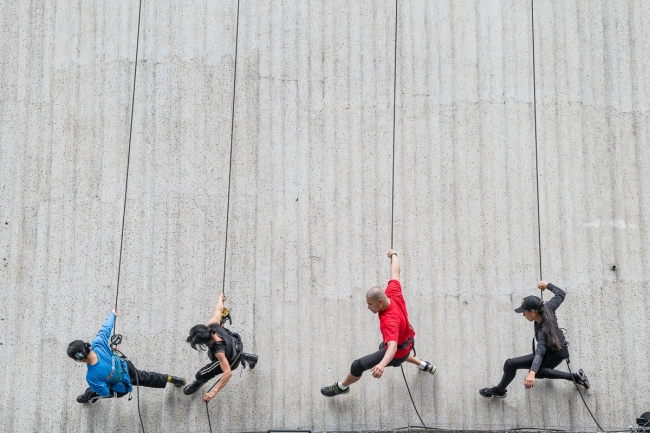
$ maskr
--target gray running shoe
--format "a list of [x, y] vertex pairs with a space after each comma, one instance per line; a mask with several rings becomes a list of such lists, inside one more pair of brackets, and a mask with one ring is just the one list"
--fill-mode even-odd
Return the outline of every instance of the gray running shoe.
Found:
[[321, 388], [321, 392], [324, 396], [331, 397], [341, 394], [345, 394], [349, 393], [350, 389], [349, 386], [344, 390], [342, 390], [339, 386], [337, 381], [336, 383], [330, 386]]

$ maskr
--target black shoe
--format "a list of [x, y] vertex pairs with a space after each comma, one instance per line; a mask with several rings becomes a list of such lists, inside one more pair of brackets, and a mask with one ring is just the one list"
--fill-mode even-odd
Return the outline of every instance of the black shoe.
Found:
[[244, 366], [248, 365], [249, 368], [252, 369], [256, 366], [256, 364], [258, 361], [258, 356], [254, 354], [243, 353], [242, 356], [242, 362]]
[[497, 390], [495, 386], [491, 387], [484, 388], [479, 390], [479, 394], [484, 397], [487, 398], [494, 398], [492, 397], [505, 398], [507, 395], [507, 390], [504, 390], [502, 393]]
[[92, 391], [90, 388], [87, 388], [84, 393], [77, 396], [76, 401], [79, 403], [83, 404], [88, 403], [92, 404], [99, 400], [100, 396]]
[[178, 377], [174, 376], [168, 376], [171, 378], [170, 381], [175, 387], [180, 387], [185, 385], [186, 384], [186, 380], [183, 378]]
[[321, 392], [324, 396], [331, 397], [341, 394], [345, 394], [349, 393], [350, 389], [349, 386], [344, 390], [343, 390], [339, 387], [338, 382], [330, 386], [321, 388]]
[[203, 382], [196, 380], [195, 380], [189, 385], [185, 386], [184, 390], [183, 388], [183, 393], [186, 395], [190, 395], [194, 393], [206, 383], [207, 382]]
[[580, 369], [574, 374], [574, 378], [577, 384], [581, 385], [586, 389], [590, 389], [590, 384], [588, 379], [586, 375], [582, 369]]

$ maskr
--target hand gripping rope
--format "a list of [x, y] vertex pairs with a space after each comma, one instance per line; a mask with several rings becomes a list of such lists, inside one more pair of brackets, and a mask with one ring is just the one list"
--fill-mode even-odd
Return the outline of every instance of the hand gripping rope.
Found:
[[[224, 253], [223, 275], [222, 282], [222, 293], [225, 293], [225, 284], [227, 257], [229, 218], [229, 207], [231, 190], [232, 163], [234, 128], [234, 121], [236, 94], [236, 77], [237, 69], [238, 47], [239, 20], [240, 10], [240, 0], [238, 0], [237, 5], [236, 38], [234, 62], [233, 92], [231, 126], [230, 149], [228, 186], [227, 204], [225, 232]], [[231, 324], [232, 322], [228, 308], [223, 309], [220, 325], [224, 324], [227, 319]], [[208, 401], [205, 404], [209, 427], [211, 433], [212, 431], [208, 405]], [[209, 388], [208, 393], [217, 385], [221, 378], [220, 376], [215, 383]]]

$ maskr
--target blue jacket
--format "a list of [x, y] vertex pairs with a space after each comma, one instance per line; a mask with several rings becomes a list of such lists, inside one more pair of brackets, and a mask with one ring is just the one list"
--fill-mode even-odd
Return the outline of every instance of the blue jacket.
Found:
[[124, 394], [132, 391], [132, 386], [126, 362], [112, 353], [109, 344], [109, 338], [114, 325], [115, 318], [115, 314], [111, 312], [92, 342], [92, 349], [96, 354], [98, 358], [98, 362], [94, 365], [87, 364], [87, 369], [86, 380], [92, 391], [104, 397], [109, 396], [111, 390]]

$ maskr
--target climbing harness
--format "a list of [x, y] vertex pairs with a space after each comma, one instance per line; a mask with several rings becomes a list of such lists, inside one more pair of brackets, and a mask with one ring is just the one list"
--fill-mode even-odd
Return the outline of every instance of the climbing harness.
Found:
[[[122, 334], [114, 334], [111, 338], [110, 343], [110, 347], [113, 353], [121, 359], [127, 363], [131, 361], [117, 348], [122, 341]], [[143, 422], [141, 414], [140, 402], [139, 395], [139, 376], [137, 368], [136, 369], [134, 365], [133, 371], [134, 370], [136, 378], [136, 397], [138, 412], [139, 417], [143, 433], [146, 433]], [[130, 391], [128, 400], [131, 402], [132, 398]]]

